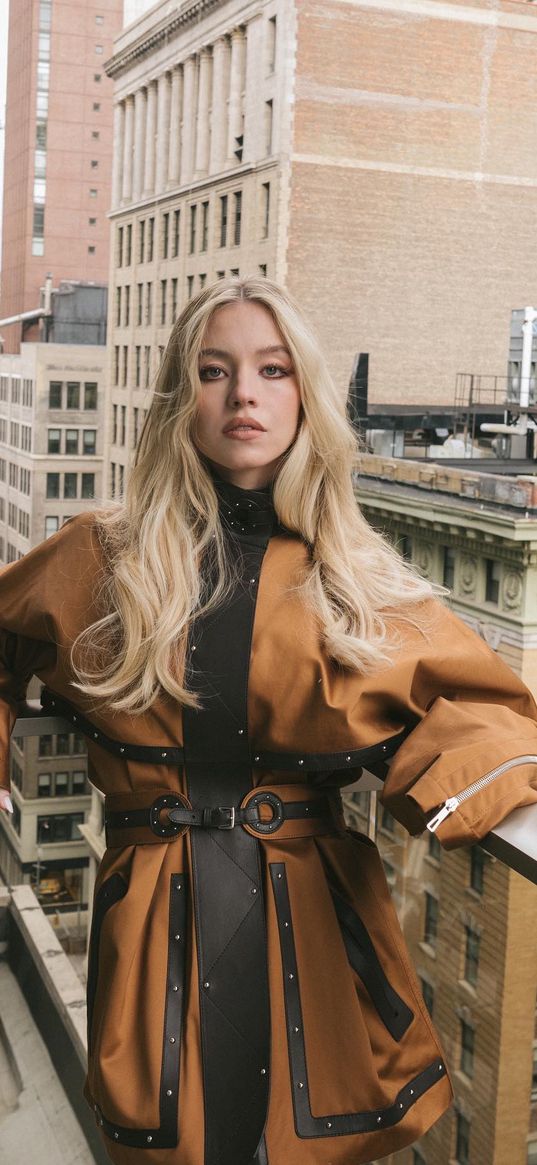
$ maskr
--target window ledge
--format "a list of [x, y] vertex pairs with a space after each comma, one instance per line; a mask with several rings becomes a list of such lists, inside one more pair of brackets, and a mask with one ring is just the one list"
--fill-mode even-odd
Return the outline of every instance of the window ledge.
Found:
[[427, 943], [422, 941], [418, 945], [420, 949], [424, 953], [433, 959], [437, 959], [437, 953], [434, 947]]

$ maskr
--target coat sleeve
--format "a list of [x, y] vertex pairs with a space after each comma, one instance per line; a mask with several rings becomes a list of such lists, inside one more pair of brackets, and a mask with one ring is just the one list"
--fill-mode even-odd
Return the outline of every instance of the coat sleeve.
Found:
[[402, 647], [400, 661], [393, 664], [392, 691], [398, 691], [411, 729], [392, 762], [381, 796], [382, 803], [415, 835], [428, 826], [446, 849], [478, 841], [516, 807], [535, 804], [537, 816], [537, 706], [527, 686], [485, 642], [439, 601], [432, 600], [424, 605], [424, 635], [419, 646], [415, 636], [409, 651]]
[[66, 591], [63, 565], [67, 548], [73, 541], [73, 532], [81, 514], [65, 521], [61, 529], [20, 558], [0, 570], [0, 788], [8, 789], [10, 785], [9, 767], [10, 737], [17, 717], [24, 705], [30, 678], [42, 668], [53, 666], [56, 658], [62, 601], [66, 596]]

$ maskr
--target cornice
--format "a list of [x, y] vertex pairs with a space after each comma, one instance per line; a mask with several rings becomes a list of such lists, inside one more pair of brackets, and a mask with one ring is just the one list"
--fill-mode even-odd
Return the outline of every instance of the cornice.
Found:
[[109, 77], [116, 78], [128, 69], [135, 61], [143, 58], [189, 26], [199, 22], [217, 8], [222, 7], [224, 0], [193, 0], [165, 17], [149, 30], [144, 32], [135, 40], [126, 46], [104, 63], [104, 70]]

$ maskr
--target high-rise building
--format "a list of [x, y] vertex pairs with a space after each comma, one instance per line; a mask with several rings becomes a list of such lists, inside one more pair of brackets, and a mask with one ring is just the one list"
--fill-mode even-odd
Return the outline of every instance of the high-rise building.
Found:
[[56, 287], [62, 278], [107, 283], [109, 256], [109, 229], [108, 218], [112, 156], [112, 87], [102, 65], [112, 50], [113, 38], [122, 26], [123, 0], [109, 0], [101, 5], [85, 0], [18, 0], [10, 4], [9, 20], [0, 313], [0, 331], [6, 352], [17, 353], [22, 339], [33, 341], [41, 338], [38, 322], [30, 318], [10, 324], [1, 321], [40, 308], [40, 291], [49, 272]]
[[[531, 112], [537, 84], [533, 62], [537, 40], [537, 9], [533, 3], [482, 0], [469, 4], [431, 0], [309, 0], [187, 5], [162, 0], [122, 32], [106, 70], [115, 83], [116, 144], [112, 223], [115, 238], [112, 263], [113, 294], [130, 295], [131, 314], [111, 323], [110, 342], [122, 369], [125, 347], [132, 353], [124, 397], [131, 431], [173, 319], [188, 297], [223, 272], [263, 272], [289, 285], [317, 329], [341, 392], [346, 392], [357, 352], [369, 353], [369, 401], [452, 404], [458, 372], [504, 375], [507, 370], [505, 341], [512, 307], [533, 302], [537, 261], [537, 152], [531, 148]], [[123, 466], [124, 452], [116, 447], [110, 461]], [[124, 252], [129, 237], [132, 241], [128, 266]]]

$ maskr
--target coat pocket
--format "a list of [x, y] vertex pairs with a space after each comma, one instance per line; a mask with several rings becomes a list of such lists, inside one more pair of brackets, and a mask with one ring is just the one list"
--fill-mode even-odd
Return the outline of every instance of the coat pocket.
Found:
[[331, 886], [330, 891], [350, 965], [361, 980], [386, 1028], [394, 1040], [399, 1041], [407, 1030], [414, 1017], [413, 1013], [389, 982], [381, 964], [369, 934], [363, 922], [342, 896]]
[[128, 885], [122, 874], [116, 872], [106, 879], [101, 885], [96, 893], [91, 926], [89, 946], [87, 984], [87, 1033], [88, 1055], [92, 1049], [92, 1030], [94, 1009], [98, 978], [100, 938], [103, 922], [108, 910], [123, 898], [127, 892]]

